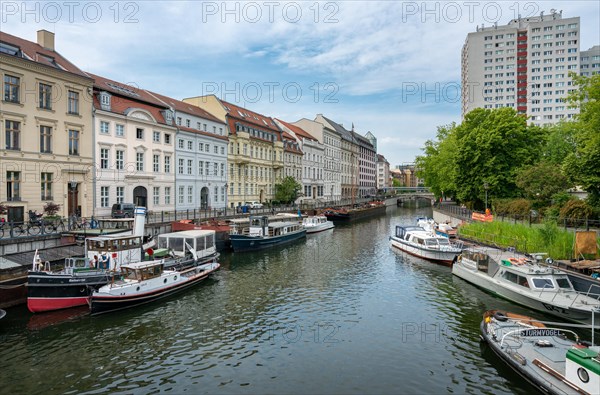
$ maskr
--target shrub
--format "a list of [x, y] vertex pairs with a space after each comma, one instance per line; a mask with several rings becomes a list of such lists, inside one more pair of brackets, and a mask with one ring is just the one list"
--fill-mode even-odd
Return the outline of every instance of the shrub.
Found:
[[585, 202], [581, 200], [569, 200], [560, 210], [560, 217], [563, 219], [567, 219], [571, 220], [588, 218], [593, 212], [592, 208]]
[[8, 210], [8, 206], [1, 204], [0, 205], [0, 215], [2, 215], [6, 214]]
[[515, 199], [510, 202], [509, 207], [509, 215], [512, 216], [524, 217], [529, 215], [531, 211], [532, 205], [530, 201], [526, 199]]
[[60, 209], [60, 204], [57, 204], [53, 202], [49, 202], [43, 206], [43, 210], [46, 215], [51, 216], [55, 216], [56, 214]]

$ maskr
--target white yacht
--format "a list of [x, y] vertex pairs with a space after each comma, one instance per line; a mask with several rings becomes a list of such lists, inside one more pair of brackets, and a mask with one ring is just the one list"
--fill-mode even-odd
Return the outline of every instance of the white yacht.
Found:
[[541, 265], [523, 256], [517, 256], [514, 252], [498, 250], [493, 248], [476, 247], [465, 250], [458, 258], [452, 268], [452, 273], [465, 280], [487, 291], [519, 304], [569, 320], [588, 324], [592, 323], [592, 312], [600, 306], [600, 301], [575, 291], [565, 272], [551, 267]]
[[431, 231], [418, 226], [396, 226], [394, 235], [390, 236], [390, 241], [392, 246], [397, 248], [412, 255], [438, 263], [449, 265], [453, 262], [462, 251], [462, 243], [452, 242], [447, 238], [438, 235]]
[[312, 216], [304, 217], [302, 223], [305, 229], [307, 234], [311, 233], [315, 233], [323, 231], [334, 228], [334, 224], [332, 221], [328, 221], [327, 217], [323, 215], [318, 215], [316, 216]]

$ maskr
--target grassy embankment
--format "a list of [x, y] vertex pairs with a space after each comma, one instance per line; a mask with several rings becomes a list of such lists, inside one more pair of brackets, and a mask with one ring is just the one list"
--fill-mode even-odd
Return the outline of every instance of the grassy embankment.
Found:
[[459, 227], [459, 237], [465, 238], [473, 241], [505, 248], [510, 247], [514, 247], [518, 251], [524, 253], [548, 253], [548, 257], [555, 259], [569, 259], [573, 257], [574, 233], [560, 228], [555, 224], [551, 223], [546, 223], [539, 225], [530, 225], [514, 224], [506, 222], [473, 222]]

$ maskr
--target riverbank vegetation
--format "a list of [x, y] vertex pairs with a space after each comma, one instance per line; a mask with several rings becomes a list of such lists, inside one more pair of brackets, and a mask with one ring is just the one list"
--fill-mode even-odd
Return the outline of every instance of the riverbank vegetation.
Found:
[[[563, 120], [557, 124], [540, 127], [534, 125], [522, 114], [518, 114], [513, 108], [476, 109], [465, 115], [463, 122], [438, 127], [436, 139], [427, 141], [423, 149], [424, 153], [416, 159], [419, 175], [437, 197], [449, 197], [472, 209], [481, 210], [490, 206], [494, 212], [503, 214], [529, 215], [532, 211], [548, 218], [560, 219], [580, 215], [591, 219], [600, 217], [600, 119], [600, 75], [585, 77], [571, 75], [577, 88], [569, 95], [566, 105], [579, 108], [580, 114], [573, 120]], [[579, 188], [587, 193], [587, 199], [581, 202], [567, 192], [574, 188]]]
[[549, 258], [558, 259], [571, 259], [573, 254], [574, 239], [575, 233], [559, 228], [556, 223], [549, 221], [542, 224], [534, 225], [517, 224], [506, 222], [496, 222], [475, 222], [462, 225], [459, 229], [459, 236], [479, 243], [505, 248], [513, 247], [518, 251], [524, 253], [547, 253]]

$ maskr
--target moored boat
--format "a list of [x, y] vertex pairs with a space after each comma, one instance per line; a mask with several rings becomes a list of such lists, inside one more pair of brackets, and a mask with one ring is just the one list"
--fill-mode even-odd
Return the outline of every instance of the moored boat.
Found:
[[[569, 330], [554, 328], [549, 328], [530, 317], [499, 311], [491, 310], [484, 313], [481, 325], [481, 337], [499, 357], [523, 378], [537, 388], [543, 393], [555, 395], [576, 394], [598, 394], [600, 387], [600, 347], [588, 346], [579, 341], [578, 335]], [[574, 338], [569, 339], [567, 333]]]
[[334, 223], [328, 220], [326, 216], [322, 215], [318, 215], [314, 216], [303, 217], [302, 224], [306, 230], [307, 234], [315, 233], [323, 231], [334, 228]]
[[386, 206], [384, 202], [372, 202], [362, 205], [357, 205], [351, 208], [345, 207], [333, 209], [334, 208], [325, 209], [323, 212], [327, 219], [334, 222], [348, 222], [376, 215], [384, 214], [386, 210]]
[[116, 277], [110, 282], [92, 293], [90, 300], [90, 307], [92, 315], [119, 310], [148, 303], [158, 299], [166, 297], [189, 288], [207, 278], [210, 274], [219, 269], [220, 265], [216, 260], [207, 263], [182, 270], [171, 270], [165, 269], [164, 260], [133, 263], [122, 266], [120, 276]]
[[437, 235], [433, 231], [428, 231], [419, 226], [402, 226], [398, 225], [395, 229], [395, 233], [389, 238], [392, 246], [412, 255], [438, 263], [447, 265], [451, 265], [462, 251], [462, 243], [451, 242], [448, 238]]
[[196, 230], [159, 235], [156, 249], [147, 248], [144, 253], [143, 234], [143, 227], [145, 219], [145, 209], [137, 207], [136, 213], [135, 235], [127, 235], [90, 237], [85, 240], [85, 255], [81, 257], [70, 257], [65, 259], [63, 267], [59, 270], [51, 270], [49, 263], [43, 263], [39, 256], [35, 256], [32, 270], [28, 274], [27, 304], [30, 311], [35, 313], [87, 305], [93, 291], [110, 282], [122, 266], [151, 259], [163, 259], [165, 267], [181, 269], [204, 263], [218, 257], [215, 245], [215, 232], [207, 230]]
[[492, 248], [472, 247], [464, 251], [453, 265], [452, 270], [453, 274], [489, 292], [516, 303], [572, 321], [588, 324], [592, 323], [592, 312], [600, 306], [600, 302], [596, 299], [577, 292], [573, 287], [565, 272], [549, 267], [541, 265], [528, 258], [509, 251], [504, 251]]
[[232, 248], [236, 252], [257, 250], [287, 243], [306, 237], [306, 231], [302, 224], [297, 221], [291, 221], [269, 222], [268, 216], [250, 216], [248, 224], [238, 224], [232, 223], [230, 238]]

